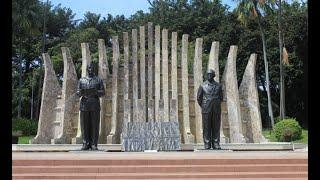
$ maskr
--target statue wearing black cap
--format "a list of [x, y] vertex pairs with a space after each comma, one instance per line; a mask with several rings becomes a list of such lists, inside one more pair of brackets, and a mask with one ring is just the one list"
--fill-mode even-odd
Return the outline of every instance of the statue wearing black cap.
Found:
[[214, 80], [215, 75], [215, 71], [209, 68], [206, 75], [206, 79], [200, 86], [197, 93], [197, 101], [202, 110], [203, 137], [205, 149], [210, 149], [211, 147], [214, 149], [221, 149], [220, 144], [220, 136], [221, 114], [221, 102], [223, 98], [222, 93], [222, 87], [219, 83]]
[[77, 96], [81, 97], [80, 108], [80, 122], [83, 141], [83, 145], [81, 150], [87, 150], [91, 149], [94, 150], [98, 150], [97, 146], [98, 142], [99, 133], [100, 117], [100, 102], [99, 97], [104, 96], [105, 92], [102, 79], [97, 76], [95, 76], [94, 71], [94, 65], [91, 63], [87, 68], [88, 76], [81, 78], [78, 83]]

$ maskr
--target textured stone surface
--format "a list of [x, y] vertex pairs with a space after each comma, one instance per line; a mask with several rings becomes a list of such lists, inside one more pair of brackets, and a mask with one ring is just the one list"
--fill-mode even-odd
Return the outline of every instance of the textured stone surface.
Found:
[[54, 134], [53, 129], [53, 123], [56, 117], [55, 116], [56, 112], [55, 114], [54, 108], [55, 108], [57, 104], [56, 103], [57, 97], [61, 92], [61, 88], [59, 84], [49, 56], [46, 52], [42, 56], [44, 63], [44, 67], [45, 71], [44, 76], [41, 105], [39, 119], [37, 135], [32, 139], [30, 141], [31, 144], [49, 144]]
[[139, 97], [138, 86], [139, 77], [138, 74], [138, 62], [137, 55], [138, 51], [137, 46], [137, 29], [132, 29], [132, 67], [133, 65], [132, 74], [132, 90], [133, 98], [132, 96], [133, 102], [133, 120], [137, 119], [137, 102]]
[[176, 121], [170, 121], [166, 122], [158, 121], [152, 121], [150, 122], [129, 122], [124, 125], [123, 138], [122, 147], [124, 151], [133, 151], [156, 150], [165, 151], [176, 150], [180, 150], [180, 140], [179, 123]]
[[[214, 70], [216, 75], [214, 79], [215, 81], [220, 82], [220, 78], [219, 63], [218, 61], [219, 57], [219, 42], [217, 41], [215, 41], [213, 42], [212, 43], [209, 58], [208, 65], [208, 69], [212, 69]], [[223, 118], [222, 119], [223, 115], [221, 115], [221, 120], [220, 137], [220, 142], [223, 143], [227, 143], [226, 138], [223, 131], [223, 121], [227, 119]]]
[[123, 34], [123, 38], [124, 54], [124, 83], [123, 92], [124, 100], [129, 99], [129, 41], [128, 34], [129, 33], [125, 32]]
[[[143, 106], [141, 107], [142, 112], [141, 116], [142, 114], [143, 121], [146, 121], [147, 114], [146, 103], [146, 78], [145, 73], [146, 75], [145, 52], [145, 30], [144, 26], [140, 26], [140, 42], [139, 46], [140, 64], [140, 98], [143, 102], [142, 101]], [[140, 109], [139, 110], [140, 112]]]
[[169, 121], [169, 90], [168, 83], [169, 85], [168, 72], [168, 31], [167, 29], [163, 29], [162, 32], [162, 97], [164, 104], [164, 121]]
[[181, 61], [182, 71], [182, 92], [183, 100], [182, 98], [183, 108], [183, 119], [184, 137], [184, 142], [187, 144], [194, 143], [194, 137], [191, 133], [190, 127], [189, 110], [189, 100], [188, 73], [188, 35], [186, 34], [185, 33], [182, 37], [182, 53], [181, 57], [182, 57]]
[[[89, 48], [89, 44], [87, 43], [81, 43], [82, 61], [82, 68], [81, 77], [86, 77], [87, 75], [87, 69], [86, 71], [87, 65], [89, 65], [92, 61]], [[79, 111], [78, 117], [78, 121], [77, 125], [78, 125], [77, 129], [77, 133], [76, 137], [72, 138], [72, 144], [78, 144], [82, 143], [82, 136], [80, 122], [80, 113]]]
[[222, 84], [225, 93], [224, 95], [226, 99], [227, 110], [228, 114], [228, 119], [230, 135], [230, 142], [233, 143], [244, 143], [245, 141], [244, 137], [242, 133], [241, 115], [238, 86], [237, 80], [236, 67], [237, 46], [231, 46], [229, 52], [224, 72], [224, 78], [225, 78]]
[[170, 102], [170, 121], [178, 121], [177, 110], [178, 112], [177, 105], [177, 101], [175, 99], [171, 99]]
[[255, 73], [257, 54], [251, 54], [251, 55], [244, 73], [241, 84], [239, 90], [239, 94], [241, 105], [241, 106], [243, 110], [241, 113], [242, 117], [242, 121], [245, 121], [247, 126], [245, 127], [247, 132], [245, 136], [249, 141], [247, 142], [252, 143], [266, 142], [266, 140], [262, 134], [262, 129], [260, 109], [259, 100], [256, 81], [256, 71]]
[[[99, 62], [98, 75], [103, 81], [104, 88], [106, 91], [107, 87], [107, 79], [110, 74], [109, 69], [107, 58], [106, 51], [105, 43], [103, 39], [98, 39], [98, 44]], [[105, 117], [106, 111], [106, 103], [105, 96], [104, 96], [100, 98], [100, 122], [99, 139], [99, 143], [104, 144], [106, 143], [106, 135], [107, 129], [106, 115]]]
[[[174, 107], [176, 113], [174, 116], [176, 118], [171, 118], [170, 116], [170, 119], [176, 119], [178, 122], [178, 83], [177, 64], [177, 32], [172, 32], [172, 36], [171, 55], [171, 89], [172, 93], [171, 98], [173, 100], [175, 100], [175, 107], [172, 106], [172, 103], [170, 106], [170, 112]], [[172, 116], [174, 115], [170, 113], [170, 115]]]
[[160, 69], [161, 71], [160, 62], [160, 26], [158, 25], [156, 26], [155, 27], [155, 99], [154, 97], [155, 103], [155, 120], [158, 121], [159, 121], [159, 114], [158, 109], [159, 109], [160, 91]]
[[153, 99], [149, 99], [148, 102], [148, 117], [147, 121], [150, 122], [151, 121], [155, 121], [154, 117], [155, 119], [154, 112], [154, 100]]
[[[196, 40], [195, 49], [194, 62], [193, 66], [194, 82], [194, 99], [197, 99], [197, 95], [198, 89], [200, 85], [203, 81], [202, 66], [202, 49], [203, 39], [201, 38], [197, 38]], [[203, 138], [202, 117], [201, 108], [198, 104], [197, 101], [194, 101], [195, 111], [195, 116], [196, 136], [196, 142], [199, 143], [203, 143]]]
[[51, 140], [52, 145], [53, 144], [67, 144], [71, 143], [71, 138], [76, 135], [74, 131], [73, 133], [73, 128], [76, 122], [73, 122], [75, 112], [78, 112], [80, 103], [78, 96], [76, 94], [77, 85], [77, 81], [78, 81], [76, 72], [70, 52], [68, 48], [64, 47], [61, 47], [64, 65], [63, 78], [64, 76], [62, 89], [61, 116], [61, 122], [60, 124], [61, 132], [58, 136]]
[[[154, 120], [154, 104], [150, 104], [151, 102], [149, 101], [153, 99], [153, 85], [154, 69], [153, 71], [154, 64], [154, 60], [153, 55], [154, 51], [153, 44], [153, 24], [150, 22], [148, 22], [148, 58], [147, 62], [148, 66], [147, 79], [148, 89], [147, 87], [148, 95], [148, 102], [147, 107], [148, 105], [147, 111], [148, 119], [152, 119]], [[152, 115], [153, 117], [151, 117]]]
[[116, 142], [116, 129], [118, 114], [118, 78], [119, 58], [120, 53], [119, 51], [119, 47], [118, 36], [114, 36], [112, 37], [113, 55], [113, 61], [112, 86], [113, 84], [112, 93], [112, 111], [111, 126], [111, 130], [108, 136], [107, 137], [107, 143], [110, 144], [115, 144]]
[[219, 42], [215, 41], [213, 42], [212, 42], [209, 58], [208, 65], [208, 69], [212, 69], [214, 70], [216, 75], [214, 79], [215, 81], [220, 82], [219, 64], [218, 62], [219, 54]]

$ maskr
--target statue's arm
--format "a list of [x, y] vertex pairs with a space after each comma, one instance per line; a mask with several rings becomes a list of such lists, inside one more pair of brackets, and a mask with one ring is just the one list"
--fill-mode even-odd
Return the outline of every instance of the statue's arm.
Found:
[[200, 107], [201, 107], [203, 98], [203, 89], [201, 85], [200, 86], [198, 89], [197, 96], [197, 101]]
[[83, 94], [82, 92], [80, 80], [78, 82], [76, 94], [78, 94], [76, 95], [80, 97], [84, 95]]
[[220, 84], [219, 92], [219, 96], [221, 101], [223, 101], [223, 95], [222, 86]]
[[102, 79], [99, 79], [99, 84], [97, 92], [99, 97], [101, 97], [105, 95], [105, 91]]

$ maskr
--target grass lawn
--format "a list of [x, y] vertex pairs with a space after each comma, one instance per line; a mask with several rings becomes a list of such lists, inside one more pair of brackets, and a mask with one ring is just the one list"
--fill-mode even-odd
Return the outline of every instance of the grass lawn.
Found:
[[29, 144], [29, 140], [33, 138], [35, 136], [21, 136], [20, 138], [19, 136], [18, 143], [19, 144]]
[[[292, 141], [295, 143], [299, 143], [308, 144], [308, 130], [304, 130], [303, 128], [302, 133], [302, 138], [298, 140]], [[273, 132], [272, 130], [270, 135], [270, 131], [268, 130], [263, 130], [263, 132], [262, 132], [265, 138], [269, 140], [271, 142], [277, 142], [277, 141]]]

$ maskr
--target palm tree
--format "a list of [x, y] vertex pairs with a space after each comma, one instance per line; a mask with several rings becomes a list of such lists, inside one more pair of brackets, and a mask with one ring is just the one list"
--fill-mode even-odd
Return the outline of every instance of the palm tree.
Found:
[[[268, 102], [268, 109], [269, 117], [271, 121], [271, 125], [273, 129], [274, 124], [274, 120], [271, 102], [270, 88], [269, 81], [269, 74], [267, 57], [265, 33], [263, 28], [261, 24], [262, 13], [266, 13], [268, 9], [270, 9], [268, 5], [265, 0], [234, 0], [238, 2], [238, 7], [237, 5], [236, 11], [238, 15], [238, 19], [245, 25], [246, 25], [249, 18], [253, 18], [257, 20], [258, 25], [261, 37], [263, 50], [263, 56], [265, 68], [266, 86]], [[270, 1], [271, 4], [274, 1]]]

